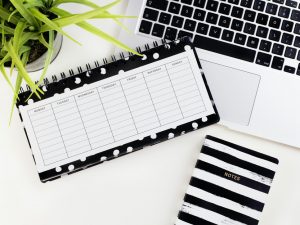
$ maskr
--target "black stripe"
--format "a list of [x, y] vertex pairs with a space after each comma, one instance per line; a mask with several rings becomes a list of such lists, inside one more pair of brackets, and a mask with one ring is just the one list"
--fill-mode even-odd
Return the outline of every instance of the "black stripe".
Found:
[[211, 183], [199, 179], [195, 177], [192, 177], [190, 184], [192, 186], [203, 190], [217, 196], [222, 197], [248, 207], [255, 210], [262, 212], [264, 205], [264, 204], [260, 202], [245, 196], [229, 190]]
[[[270, 187], [270, 186], [264, 184], [248, 178], [237, 174], [235, 174], [228, 170], [224, 170], [224, 169], [218, 167], [206, 162], [198, 160], [196, 166], [196, 168], [200, 169], [218, 176], [223, 178], [234, 182], [248, 187], [265, 193], [269, 193]], [[233, 177], [229, 178], [228, 176], [225, 176], [226, 173], [230, 173], [239, 177], [239, 179], [238, 180], [231, 178]]]
[[247, 161], [242, 160], [229, 154], [213, 149], [207, 146], [203, 146], [201, 152], [205, 154], [209, 155], [223, 161], [228, 163], [253, 172], [268, 178], [273, 179], [275, 174], [275, 172], [266, 168], [256, 165]]
[[211, 136], [207, 135], [209, 136], [205, 136], [207, 137], [205, 138], [219, 143], [230, 147], [240, 151], [256, 157], [269, 161], [276, 164], [280, 164], [279, 163], [278, 159], [275, 158], [258, 152], [252, 150], [235, 144], [231, 143], [215, 137]]
[[213, 223], [212, 223], [203, 219], [197, 217], [193, 215], [186, 213], [182, 211], [181, 210], [178, 216], [179, 219], [185, 222], [195, 225], [218, 225]]
[[186, 194], [184, 201], [193, 205], [209, 210], [222, 215], [236, 221], [247, 224], [248, 225], [257, 225], [259, 221], [253, 218], [235, 211], [217, 205], [203, 200], [190, 195]]

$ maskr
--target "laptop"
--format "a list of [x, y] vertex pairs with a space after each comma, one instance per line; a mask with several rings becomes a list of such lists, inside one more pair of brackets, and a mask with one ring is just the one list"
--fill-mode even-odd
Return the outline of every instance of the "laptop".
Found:
[[135, 33], [130, 36], [127, 31], [121, 31], [119, 39], [132, 47], [162, 39], [172, 40], [186, 35], [193, 39], [211, 91], [221, 117], [221, 124], [235, 130], [296, 147], [300, 147], [300, 19], [300, 5], [299, 1], [285, 0], [196, 0], [129, 0], [125, 15], [138, 15], [138, 20], [124, 20], [125, 25]]

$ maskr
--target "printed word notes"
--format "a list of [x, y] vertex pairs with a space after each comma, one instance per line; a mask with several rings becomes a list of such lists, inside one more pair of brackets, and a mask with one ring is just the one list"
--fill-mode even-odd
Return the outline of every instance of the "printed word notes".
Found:
[[105, 79], [35, 103], [20, 107], [24, 122], [37, 163], [38, 168], [41, 172], [75, 160], [113, 148], [121, 145], [159, 132], [212, 114], [214, 111], [201, 76], [201, 72], [194, 56], [186, 52], [178, 55], [126, 72]]

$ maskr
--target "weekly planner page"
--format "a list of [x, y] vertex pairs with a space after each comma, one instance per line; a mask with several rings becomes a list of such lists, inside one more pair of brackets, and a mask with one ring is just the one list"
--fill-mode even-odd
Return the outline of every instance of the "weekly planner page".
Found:
[[[208, 115], [215, 114], [214, 109], [193, 50], [188, 50], [181, 53], [137, 68], [126, 72], [120, 70], [117, 75], [71, 90], [66, 88], [64, 93], [36, 102], [30, 101], [24, 106], [20, 105], [19, 108], [39, 173], [52, 169], [60, 170], [60, 166], [78, 160], [84, 161], [86, 157], [92, 155], [150, 136], [154, 138], [157, 133], [202, 118], [204, 123]], [[118, 156], [119, 152], [115, 149], [114, 156]]]

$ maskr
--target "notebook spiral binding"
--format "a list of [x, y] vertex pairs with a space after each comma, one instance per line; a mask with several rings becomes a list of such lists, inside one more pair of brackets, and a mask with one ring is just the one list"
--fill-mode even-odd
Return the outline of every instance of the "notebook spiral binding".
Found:
[[[75, 69], [70, 68], [66, 75], [66, 72], [62, 72], [58, 75], [52, 75], [49, 82], [49, 78], [44, 78], [42, 83], [40, 83], [39, 87], [41, 87], [45, 85], [47, 86], [51, 83], [57, 82], [68, 77], [71, 77], [84, 72], [90, 71], [95, 68], [98, 68], [111, 62], [115, 62], [119, 60], [120, 59], [126, 59], [133, 56], [133, 53], [129, 52], [128, 52], [124, 54], [124, 52], [122, 52], [118, 54], [120, 55], [113, 55], [109, 58], [103, 58], [101, 64], [97, 59], [93, 64], [89, 63], [87, 63], [84, 68], [84, 66], [79, 66]], [[144, 46], [140, 46], [136, 47], [136, 52], [141, 53], [144, 51], [149, 50], [154, 47], [158, 47], [160, 45], [166, 45], [167, 41], [163, 39], [159, 40], [161, 41], [153, 41], [152, 45], [146, 44]], [[20, 88], [19, 94], [29, 91], [31, 91], [31, 88], [26, 84], [25, 88], [23, 87]], [[35, 84], [38, 84], [39, 81], [35, 81]]]

